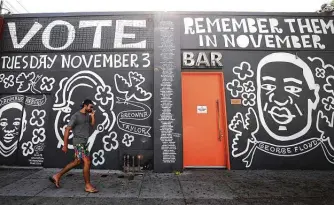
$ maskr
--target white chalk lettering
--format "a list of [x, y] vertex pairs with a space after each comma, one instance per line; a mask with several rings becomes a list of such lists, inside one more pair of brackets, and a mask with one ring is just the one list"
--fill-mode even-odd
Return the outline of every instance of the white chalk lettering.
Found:
[[[51, 50], [63, 50], [69, 47], [73, 42], [75, 38], [75, 31], [74, 26], [69, 23], [65, 21], [60, 20], [56, 20], [56, 21], [51, 22], [46, 28], [43, 33], [42, 37], [42, 41], [45, 47]], [[50, 40], [51, 30], [56, 26], [66, 26], [68, 30], [67, 40], [65, 44], [66, 45], [64, 45], [60, 47], [52, 47], [50, 44]]]
[[87, 21], [80, 21], [79, 26], [79, 28], [96, 27], [93, 44], [93, 48], [100, 48], [101, 46], [102, 26], [103, 28], [103, 26], [107, 27], [111, 27], [112, 25], [112, 21], [110, 20], [91, 20]]
[[9, 30], [13, 45], [14, 48], [23, 48], [36, 34], [42, 27], [42, 26], [40, 23], [36, 22], [34, 24], [28, 32], [21, 41], [22, 42], [18, 43], [17, 34], [16, 23], [14, 22], [9, 22], [8, 25]]
[[114, 44], [114, 48], [146, 48], [146, 40], [136, 43], [123, 44], [123, 38], [126, 38], [135, 39], [135, 34], [128, 34], [124, 33], [124, 28], [125, 26], [138, 27], [146, 27], [146, 21], [144, 20], [117, 20], [116, 23], [116, 28]]

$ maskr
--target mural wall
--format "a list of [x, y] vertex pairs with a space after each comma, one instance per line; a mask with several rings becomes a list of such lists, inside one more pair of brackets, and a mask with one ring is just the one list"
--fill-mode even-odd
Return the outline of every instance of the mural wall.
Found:
[[[225, 78], [226, 102], [228, 117], [227, 121], [229, 137], [230, 160], [232, 169], [334, 169], [333, 125], [334, 117], [333, 113], [334, 93], [331, 88], [334, 71], [334, 63], [332, 58], [334, 26], [332, 17], [328, 18], [316, 16], [310, 17], [301, 17], [281, 16], [277, 17], [257, 16], [198, 16], [184, 15], [183, 20], [183, 31], [181, 39], [183, 49], [198, 49], [194, 52], [184, 52], [183, 63], [185, 67], [199, 67], [203, 69], [213, 67], [217, 57], [222, 56], [222, 65], [216, 65], [217, 68], [221, 66]], [[215, 48], [214, 52], [207, 52]]]
[[148, 163], [153, 160], [153, 139], [152, 135], [153, 117], [153, 66], [152, 62], [153, 40], [153, 22], [148, 16], [122, 16], [121, 20], [116, 16], [70, 17], [55, 18], [12, 18], [6, 19], [1, 47], [3, 51], [0, 62], [2, 71], [0, 75], [1, 86], [0, 113], [1, 137], [0, 142], [0, 164], [11, 165], [22, 165], [52, 167], [62, 167], [73, 159], [74, 154], [72, 141], [73, 135], [70, 136], [68, 154], [62, 152], [64, 130], [72, 114], [78, 111], [83, 100], [88, 98], [93, 100], [96, 113], [96, 126], [92, 129], [88, 142], [88, 147], [91, 152], [93, 168], [122, 169], [124, 154], [136, 155], [141, 153], [144, 157], [144, 163]]
[[[333, 118], [332, 100], [334, 96], [331, 90], [334, 69], [330, 53], [304, 52], [293, 53], [289, 52], [254, 52], [253, 54], [237, 52], [242, 59], [241, 63], [237, 60], [227, 63], [234, 71], [230, 74], [235, 77], [226, 84], [230, 100], [240, 99], [241, 104], [237, 105], [227, 101], [229, 113], [229, 135], [231, 150], [232, 165], [236, 168], [267, 168], [284, 169], [288, 168], [309, 169], [319, 168], [332, 169], [334, 165], [334, 148], [332, 144]], [[231, 52], [226, 57], [232, 57], [237, 53]]]
[[331, 133], [334, 128], [334, 92], [332, 88], [334, 81], [334, 64], [332, 57], [334, 50], [333, 36], [334, 32], [334, 18], [318, 16], [274, 16], [238, 14], [234, 15], [211, 14], [170, 14], [158, 12], [154, 14], [94, 15], [76, 16], [72, 14], [48, 16], [44, 15], [18, 17], [14, 15], [5, 19], [1, 42], [0, 77], [0, 165], [61, 167], [73, 159], [72, 134], [70, 138], [70, 153], [62, 153], [64, 129], [71, 115], [80, 109], [81, 102], [86, 98], [93, 99], [95, 106], [97, 123], [91, 133], [88, 143], [93, 159], [93, 169], [121, 169], [124, 154], [144, 155], [143, 164], [155, 165], [154, 169], [159, 172], [168, 172], [182, 169], [182, 145], [181, 76], [181, 68], [195, 68], [204, 71], [208, 68], [224, 72], [227, 114], [227, 123], [231, 169], [334, 169], [334, 150]]

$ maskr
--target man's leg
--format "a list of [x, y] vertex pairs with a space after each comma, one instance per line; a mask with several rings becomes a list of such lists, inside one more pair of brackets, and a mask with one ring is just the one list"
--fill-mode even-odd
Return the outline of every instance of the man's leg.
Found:
[[91, 163], [90, 156], [89, 158], [88, 156], [83, 158], [84, 165], [83, 172], [85, 183], [85, 190], [91, 192], [97, 192], [97, 191], [92, 185], [90, 181], [90, 171]]
[[73, 161], [65, 166], [62, 170], [53, 176], [53, 178], [55, 181], [57, 187], [59, 188], [59, 185], [60, 179], [62, 176], [73, 168], [79, 165], [80, 163], [80, 159], [76, 158], [75, 157], [74, 161]]

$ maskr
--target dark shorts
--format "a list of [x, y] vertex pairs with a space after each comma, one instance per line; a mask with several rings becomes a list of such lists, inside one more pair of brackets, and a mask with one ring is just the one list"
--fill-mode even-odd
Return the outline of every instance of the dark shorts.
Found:
[[75, 158], [82, 160], [81, 159], [88, 157], [89, 159], [90, 155], [90, 151], [89, 153], [88, 148], [85, 144], [76, 144], [75, 146], [74, 144]]

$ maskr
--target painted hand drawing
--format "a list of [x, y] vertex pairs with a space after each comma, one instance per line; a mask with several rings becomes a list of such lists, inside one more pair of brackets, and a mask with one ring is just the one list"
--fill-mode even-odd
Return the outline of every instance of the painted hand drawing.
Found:
[[[113, 128], [116, 121], [116, 117], [113, 110], [114, 104], [114, 96], [110, 90], [110, 86], [106, 85], [104, 81], [100, 76], [93, 72], [85, 70], [86, 71], [81, 71], [75, 74], [69, 78], [65, 78], [60, 81], [58, 90], [55, 94], [56, 98], [56, 102], [53, 106], [53, 110], [57, 112], [54, 124], [55, 133], [58, 140], [58, 148], [64, 145], [63, 139], [62, 138], [66, 127], [70, 117], [80, 104], [83, 97], [83, 95], [91, 95], [96, 98], [95, 99], [94, 103], [96, 107], [102, 115], [101, 117], [97, 118], [95, 129], [91, 135], [88, 140], [88, 149], [91, 150], [96, 138], [98, 134], [105, 132], [105, 131], [110, 132]], [[68, 148], [73, 150], [73, 145], [69, 143]], [[72, 133], [69, 139], [73, 138]], [[85, 97], [90, 98], [90, 96]]]

